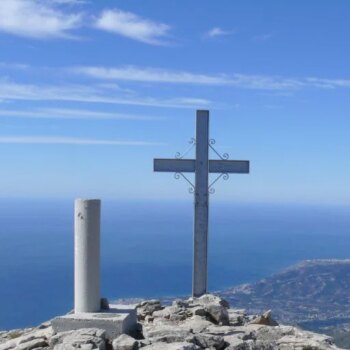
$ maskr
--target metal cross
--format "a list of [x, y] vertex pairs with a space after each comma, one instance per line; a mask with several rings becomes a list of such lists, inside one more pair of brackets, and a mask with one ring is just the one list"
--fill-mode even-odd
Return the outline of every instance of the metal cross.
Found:
[[[193, 188], [194, 198], [194, 239], [193, 282], [192, 293], [195, 298], [207, 293], [207, 262], [208, 240], [208, 213], [209, 193], [212, 193], [211, 186], [222, 176], [228, 177], [227, 173], [249, 173], [249, 161], [242, 161], [228, 160], [221, 156], [212, 146], [213, 142], [209, 138], [209, 111], [205, 110], [198, 110], [196, 116], [196, 138], [192, 141], [196, 147], [196, 159], [183, 159], [181, 156], [177, 159], [154, 159], [154, 171], [159, 172], [175, 172], [177, 178], [181, 175], [190, 183]], [[195, 184], [193, 185], [183, 173], [195, 172]], [[209, 147], [221, 158], [218, 160], [209, 160]], [[220, 173], [219, 177], [209, 186], [209, 173]]]

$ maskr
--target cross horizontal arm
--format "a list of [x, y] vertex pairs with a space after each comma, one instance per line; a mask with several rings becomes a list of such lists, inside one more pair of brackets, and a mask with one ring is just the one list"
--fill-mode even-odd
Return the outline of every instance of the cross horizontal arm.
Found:
[[249, 173], [250, 169], [250, 165], [249, 161], [233, 160], [210, 160], [209, 163], [209, 172], [212, 173], [233, 173], [244, 174]]
[[195, 168], [195, 160], [187, 159], [154, 159], [154, 171], [157, 172], [173, 172], [177, 173], [184, 172], [194, 172]]
[[[154, 172], [185, 172], [195, 172], [195, 160], [189, 159], [154, 159]], [[249, 161], [227, 160], [209, 160], [209, 173], [249, 173]]]

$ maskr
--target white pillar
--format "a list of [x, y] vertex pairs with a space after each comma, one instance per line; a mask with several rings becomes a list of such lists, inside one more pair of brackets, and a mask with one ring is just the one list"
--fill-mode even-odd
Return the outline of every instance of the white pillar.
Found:
[[75, 313], [84, 312], [98, 312], [100, 309], [100, 224], [100, 215], [101, 201], [96, 199], [90, 200], [77, 199], [75, 202], [75, 222], [74, 226], [75, 234], [75, 245], [74, 249], [75, 253], [74, 300], [74, 305]]

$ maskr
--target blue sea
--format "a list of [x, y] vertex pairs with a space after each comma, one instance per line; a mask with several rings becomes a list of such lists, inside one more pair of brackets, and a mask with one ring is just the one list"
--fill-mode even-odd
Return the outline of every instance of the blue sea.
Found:
[[[305, 205], [244, 204], [217, 202], [213, 199], [210, 210], [209, 276], [209, 290], [215, 291], [243, 283], [253, 282], [283, 269], [304, 259], [325, 258], [350, 258], [350, 207]], [[30, 200], [2, 199], [0, 203], [0, 330], [36, 325], [57, 315], [66, 313], [73, 308], [73, 200]], [[102, 295], [109, 298], [185, 296], [191, 294], [193, 209], [191, 199], [181, 202], [134, 201], [130, 202], [102, 201]]]

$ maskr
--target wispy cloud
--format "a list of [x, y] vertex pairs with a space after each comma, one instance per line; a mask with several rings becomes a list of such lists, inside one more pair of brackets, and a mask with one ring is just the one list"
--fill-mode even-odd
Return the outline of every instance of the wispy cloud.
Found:
[[308, 77], [310, 78], [306, 78], [306, 81], [311, 84], [317, 87], [324, 88], [332, 88], [330, 89], [339, 88], [346, 88], [350, 87], [350, 79], [326, 79], [322, 78]]
[[170, 28], [167, 24], [155, 22], [141, 17], [133, 13], [122, 11], [118, 9], [109, 10], [102, 11], [102, 14], [97, 19], [95, 25], [96, 28], [133, 39], [145, 43], [153, 45], [162, 45], [166, 44], [166, 41]]
[[142, 121], [163, 120], [163, 117], [149, 116], [137, 115], [133, 114], [121, 113], [106, 112], [76, 109], [48, 108], [43, 109], [19, 110], [4, 109], [0, 109], [0, 116], [10, 117], [38, 119], [58, 119], [69, 120], [73, 119], [84, 120], [135, 120]]
[[270, 90], [289, 89], [293, 89], [301, 87], [305, 83], [295, 79], [290, 79], [277, 77], [253, 75], [235, 74], [232, 75], [224, 74], [209, 75], [205, 74], [198, 74], [182, 71], [175, 71], [162, 69], [143, 67], [125, 66], [127, 67], [116, 68], [94, 67], [77, 67], [72, 69], [73, 72], [99, 79], [108, 80], [117, 80], [147, 82], [183, 84], [212, 85], [233, 86], [254, 89]]
[[128, 66], [124, 67], [109, 68], [103, 67], [76, 67], [71, 69], [71, 71], [76, 73], [81, 74], [95, 78], [107, 80], [135, 81], [144, 82], [171, 83], [200, 84], [209, 85], [223, 85], [231, 83], [227, 75], [217, 75], [195, 74], [190, 72], [176, 71], [155, 68]]
[[15, 63], [11, 62], [12, 63], [4, 62], [0, 62], [0, 69], [8, 69], [21, 70], [25, 70], [30, 68], [30, 66], [26, 64], [19, 63]]
[[90, 139], [69, 137], [51, 136], [0, 136], [0, 144], [41, 144], [64, 145], [99, 145], [122, 146], [157, 146], [164, 145], [164, 143], [143, 141], [121, 140], [97, 139]]
[[207, 32], [206, 32], [204, 36], [208, 38], [213, 38], [222, 36], [226, 36], [232, 34], [232, 32], [231, 31], [227, 31], [219, 27], [214, 27]]
[[326, 79], [313, 77], [299, 78], [291, 78], [280, 76], [238, 74], [199, 74], [186, 71], [178, 71], [154, 68], [129, 66], [109, 68], [107, 67], [99, 67], [84, 66], [71, 68], [68, 71], [97, 79], [106, 80], [158, 83], [183, 84], [222, 86], [231, 86], [241, 88], [259, 90], [282, 90], [296, 90], [304, 88], [343, 88], [350, 87], [350, 79]]
[[51, 0], [51, 2], [58, 4], [73, 5], [77, 5], [86, 4], [90, 1], [86, 0]]
[[270, 40], [272, 38], [272, 34], [270, 34], [264, 33], [266, 34], [261, 34], [254, 37], [253, 38], [254, 40], [262, 42]]
[[54, 1], [34, 0], [0, 0], [0, 31], [6, 32], [12, 34], [25, 37], [38, 38], [50, 38], [54, 37], [67, 38], [73, 37], [70, 32], [72, 30], [80, 26], [82, 18], [82, 13], [69, 14], [62, 11], [56, 6]]
[[152, 106], [157, 107], [190, 108], [210, 105], [210, 100], [185, 97], [178, 97], [166, 99], [147, 97], [123, 95], [118, 91], [114, 91], [114, 89], [108, 89], [97, 86], [75, 85], [44, 85], [22, 84], [6, 80], [0, 80], [0, 99], [5, 100], [22, 100], [45, 101], [71, 101], [89, 103], [100, 103], [122, 105]]

